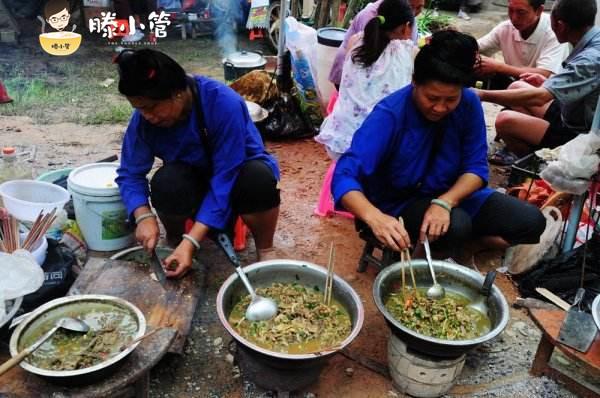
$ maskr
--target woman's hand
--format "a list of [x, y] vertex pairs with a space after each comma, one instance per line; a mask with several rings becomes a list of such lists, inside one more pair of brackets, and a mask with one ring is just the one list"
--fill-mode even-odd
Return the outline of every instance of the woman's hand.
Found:
[[137, 225], [135, 233], [136, 239], [144, 248], [148, 252], [154, 250], [157, 245], [159, 239], [160, 233], [159, 227], [157, 221], [155, 217], [150, 217], [143, 220]]
[[431, 204], [425, 213], [421, 227], [419, 238], [421, 242], [424, 242], [426, 235], [430, 241], [435, 241], [447, 232], [450, 224], [450, 212], [440, 206], [433, 204]]
[[171, 254], [163, 261], [166, 266], [166, 276], [170, 278], [181, 278], [188, 272], [192, 265], [193, 254], [195, 248], [188, 241], [184, 239]]
[[379, 214], [366, 221], [376, 238], [382, 243], [388, 247], [396, 251], [400, 251], [410, 247], [410, 238], [404, 227], [397, 218], [388, 215], [381, 212]]

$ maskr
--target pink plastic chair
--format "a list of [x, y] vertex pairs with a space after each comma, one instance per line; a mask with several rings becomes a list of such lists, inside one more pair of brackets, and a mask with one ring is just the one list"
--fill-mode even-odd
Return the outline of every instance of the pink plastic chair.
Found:
[[[337, 215], [352, 219], [355, 217], [350, 213], [341, 211], [336, 211], [334, 208], [333, 200], [330, 187], [332, 181], [333, 173], [335, 169], [336, 162], [333, 161], [326, 172], [319, 196], [318, 202], [313, 214], [323, 217], [325, 217]], [[338, 98], [338, 94], [337, 90], [334, 90], [331, 95], [326, 110], [327, 116], [332, 112]]]
[[325, 175], [319, 196], [317, 206], [314, 211], [314, 215], [315, 214], [322, 217], [334, 216], [336, 215], [352, 219], [355, 217], [351, 213], [343, 211], [338, 211], [334, 209], [333, 199], [330, 188], [334, 171], [335, 170], [336, 162], [332, 162], [327, 171]]

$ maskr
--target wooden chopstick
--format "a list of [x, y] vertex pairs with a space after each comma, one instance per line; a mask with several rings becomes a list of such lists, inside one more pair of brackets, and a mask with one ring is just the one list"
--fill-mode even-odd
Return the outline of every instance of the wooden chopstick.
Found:
[[415, 293], [418, 297], [418, 292], [416, 284], [416, 280], [414, 274], [414, 272], [412, 266], [412, 262], [409, 249], [408, 248], [403, 251], [405, 251], [405, 255], [407, 259], [409, 265], [409, 269], [411, 276], [412, 281], [414, 290], [415, 290]]
[[331, 293], [333, 278], [333, 270], [334, 262], [335, 250], [333, 242], [331, 242], [330, 247], [328, 263], [327, 270], [327, 275], [325, 285], [323, 301], [325, 305], [330, 305], [331, 297]]

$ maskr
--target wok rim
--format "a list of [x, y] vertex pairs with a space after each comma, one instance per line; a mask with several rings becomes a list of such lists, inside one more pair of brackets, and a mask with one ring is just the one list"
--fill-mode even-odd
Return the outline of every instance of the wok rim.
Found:
[[[373, 283], [372, 293], [375, 304], [378, 310], [392, 326], [416, 339], [440, 346], [450, 346], [456, 348], [462, 347], [467, 348], [483, 343], [492, 339], [499, 335], [506, 327], [510, 318], [508, 304], [501, 290], [494, 283], [492, 286], [492, 294], [497, 295], [500, 299], [500, 311], [501, 317], [496, 327], [492, 329], [487, 333], [474, 339], [458, 340], [447, 340], [424, 335], [406, 327], [392, 316], [386, 308], [380, 295], [382, 281], [395, 271], [399, 270], [402, 266], [402, 262], [396, 262], [383, 269], [377, 276]], [[470, 269], [461, 265], [440, 260], [433, 260], [432, 263], [436, 273], [442, 272], [446, 269], [458, 269], [455, 267], [463, 267], [458, 271], [464, 271], [477, 279], [481, 285], [485, 278], [478, 272]], [[414, 265], [427, 265], [426, 260], [419, 259], [410, 261]]]
[[[128, 301], [115, 296], [95, 294], [87, 294], [62, 297], [48, 302], [39, 307], [35, 310], [24, 320], [19, 324], [11, 336], [9, 345], [11, 357], [15, 357], [19, 353], [18, 348], [18, 343], [22, 335], [23, 330], [27, 328], [30, 324], [40, 316], [53, 309], [70, 303], [88, 301], [98, 301], [110, 303], [129, 309], [135, 316], [138, 322], [138, 329], [136, 333], [131, 339], [135, 339], [144, 335], [147, 327], [145, 316], [138, 307]], [[97, 371], [107, 368], [120, 361], [132, 352], [142, 341], [138, 341], [127, 349], [114, 356], [93, 366], [75, 370], [66, 370], [58, 371], [39, 368], [30, 364], [25, 361], [21, 361], [19, 365], [28, 372], [42, 376], [58, 378], [65, 377], [73, 377], [91, 374]]]
[[[243, 337], [230, 325], [224, 312], [223, 303], [225, 292], [239, 277], [234, 271], [222, 284], [218, 292], [216, 301], [217, 313], [222, 325], [233, 338], [244, 346], [267, 356], [282, 359], [299, 360], [312, 359], [331, 355], [341, 350], [352, 342], [358, 335], [362, 328], [364, 320], [364, 307], [360, 297], [349, 283], [334, 273], [334, 285], [341, 285], [348, 291], [353, 301], [357, 307], [357, 316], [353, 327], [350, 334], [337, 346], [331, 350], [327, 350], [306, 354], [289, 354], [268, 350], [253, 343]], [[327, 273], [327, 269], [314, 263], [303, 261], [288, 259], [278, 259], [254, 263], [243, 268], [248, 275], [252, 271], [273, 265], [289, 265], [296, 266], [300, 268], [307, 267], [313, 270], [321, 273], [326, 277]]]

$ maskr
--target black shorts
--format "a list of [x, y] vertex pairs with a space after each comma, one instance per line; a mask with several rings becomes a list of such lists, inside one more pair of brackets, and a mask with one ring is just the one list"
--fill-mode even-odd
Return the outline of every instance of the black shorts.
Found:
[[555, 99], [550, 105], [544, 115], [543, 119], [547, 121], [549, 125], [540, 143], [536, 147], [536, 149], [543, 148], [555, 148], [575, 138], [579, 134], [577, 131], [565, 126], [562, 120], [560, 107], [557, 101]]
[[[188, 216], [193, 218], [208, 191], [210, 176], [195, 167], [181, 163], [166, 164], [158, 170], [152, 178], [150, 184], [152, 205], [162, 214], [173, 216]], [[261, 160], [250, 160], [243, 164], [231, 192], [230, 201], [234, 215], [250, 214], [264, 211], [280, 206], [280, 194], [277, 181], [270, 167]]]

